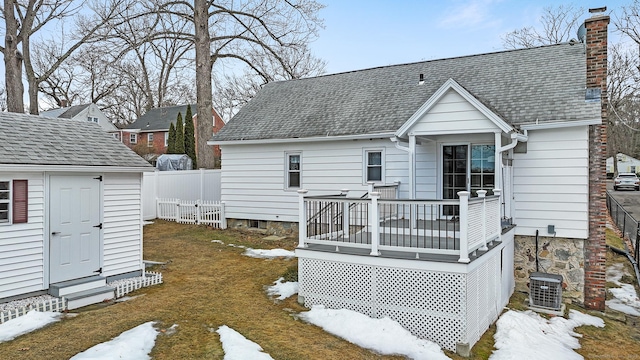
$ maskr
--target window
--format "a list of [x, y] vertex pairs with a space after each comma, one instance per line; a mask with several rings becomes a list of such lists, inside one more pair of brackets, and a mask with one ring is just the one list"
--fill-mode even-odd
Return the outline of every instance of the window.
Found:
[[10, 193], [10, 181], [0, 181], [0, 223], [8, 223], [10, 220], [9, 212], [10, 208], [10, 200], [11, 202]]
[[168, 146], [168, 142], [169, 134], [170, 133], [166, 132], [164, 134], [164, 146], [166, 147]]
[[287, 181], [286, 188], [301, 188], [301, 153], [286, 153], [287, 165], [286, 171], [287, 175]]
[[147, 146], [149, 147], [153, 147], [153, 133], [148, 133], [147, 138]]
[[471, 145], [471, 157], [470, 176], [471, 183], [470, 189], [472, 193], [472, 196], [477, 196], [477, 190], [487, 190], [487, 195], [493, 194], [493, 190], [495, 187], [495, 145]]
[[98, 123], [98, 118], [96, 117], [88, 117], [88, 121], [91, 122]]
[[384, 152], [380, 149], [374, 150], [364, 150], [364, 182], [367, 183], [368, 182], [383, 183], [384, 175]]
[[120, 134], [118, 133], [112, 133], [112, 135], [116, 140], [120, 140]]
[[8, 181], [0, 181], [0, 223], [26, 223], [28, 220], [28, 180], [13, 180], [12, 182]]
[[137, 142], [137, 134], [133, 133], [131, 133], [130, 136], [130, 143], [132, 144], [136, 144]]

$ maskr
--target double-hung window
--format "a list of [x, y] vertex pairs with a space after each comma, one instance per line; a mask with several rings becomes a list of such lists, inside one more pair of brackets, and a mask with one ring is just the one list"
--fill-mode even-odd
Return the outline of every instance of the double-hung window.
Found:
[[137, 142], [137, 134], [133, 133], [131, 133], [130, 136], [130, 143], [132, 144], [136, 144]]
[[148, 133], [147, 138], [147, 146], [149, 147], [153, 147], [153, 133]]
[[364, 150], [364, 182], [367, 183], [368, 182], [383, 183], [384, 175], [384, 151], [380, 149], [373, 150]]
[[14, 180], [12, 181], [0, 181], [0, 224], [7, 223], [26, 223], [28, 220], [28, 180]]
[[286, 153], [286, 188], [290, 189], [299, 188], [301, 187], [301, 153]]
[[164, 132], [164, 146], [167, 147], [168, 145], [169, 132]]

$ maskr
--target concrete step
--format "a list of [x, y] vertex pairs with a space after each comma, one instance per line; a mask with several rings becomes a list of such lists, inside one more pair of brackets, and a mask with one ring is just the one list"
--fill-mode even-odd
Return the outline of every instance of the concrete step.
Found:
[[106, 285], [101, 287], [81, 291], [69, 294], [64, 296], [67, 300], [67, 309], [71, 310], [86, 306], [103, 302], [106, 300], [111, 300], [115, 298], [115, 289]]
[[106, 285], [106, 278], [99, 275], [93, 276], [77, 279], [67, 281], [53, 284], [50, 283], [49, 292], [52, 296], [59, 297], [67, 297], [67, 295], [83, 291], [97, 288], [102, 287]]

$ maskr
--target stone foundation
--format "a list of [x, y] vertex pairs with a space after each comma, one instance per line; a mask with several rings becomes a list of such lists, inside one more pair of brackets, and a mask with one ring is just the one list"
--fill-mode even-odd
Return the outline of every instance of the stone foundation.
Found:
[[227, 228], [261, 231], [266, 234], [284, 236], [298, 236], [298, 222], [284, 222], [276, 221], [258, 220], [258, 227], [252, 227], [256, 221], [255, 220], [239, 219], [231, 219], [227, 218]]
[[[584, 269], [584, 240], [546, 237], [538, 237], [538, 246], [539, 272], [563, 275], [563, 297], [566, 302], [584, 303], [585, 274]], [[529, 293], [529, 274], [536, 271], [535, 248], [535, 236], [515, 236], [515, 249], [514, 264], [516, 291]]]

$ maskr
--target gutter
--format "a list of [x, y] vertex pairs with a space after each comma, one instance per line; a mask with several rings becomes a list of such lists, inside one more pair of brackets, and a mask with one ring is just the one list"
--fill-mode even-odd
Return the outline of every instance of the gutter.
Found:
[[17, 172], [86, 172], [99, 173], [97, 172], [106, 173], [130, 173], [151, 172], [155, 171], [155, 167], [151, 166], [131, 167], [107, 166], [57, 165], [42, 165], [20, 164], [0, 164], [0, 171]]
[[524, 129], [524, 134], [516, 133], [512, 133], [511, 136], [512, 141], [511, 143], [506, 145], [499, 148], [498, 149], [498, 153], [502, 153], [503, 152], [514, 148], [518, 143], [519, 142], [527, 142], [528, 140], [528, 130]]
[[333, 141], [348, 140], [355, 140], [379, 138], [388, 138], [393, 136], [394, 132], [386, 132], [382, 133], [370, 134], [350, 135], [328, 136], [311, 137], [275, 139], [233, 140], [223, 141], [209, 140], [207, 141], [207, 145], [239, 145], [262, 144], [290, 143], [311, 142]]

